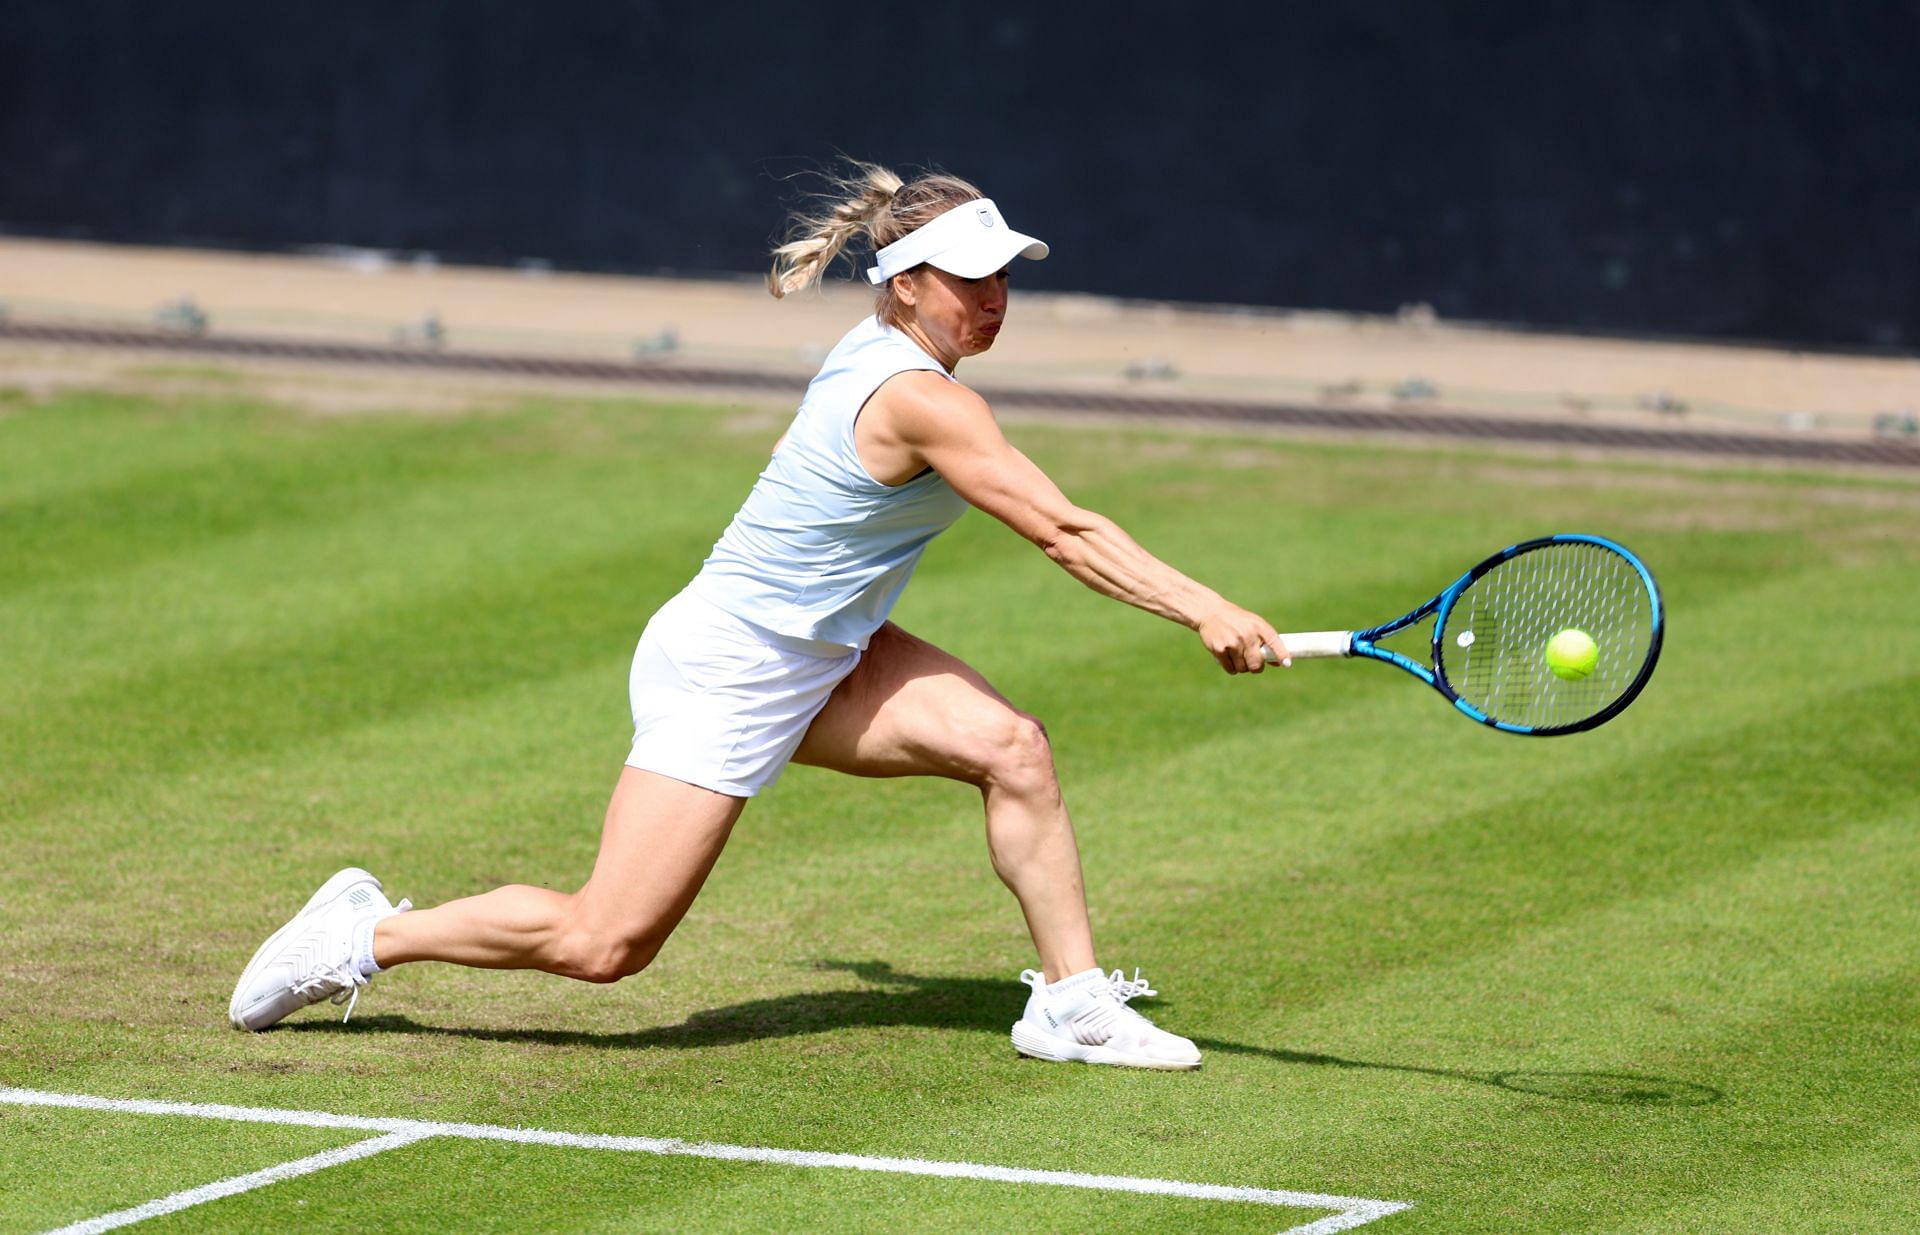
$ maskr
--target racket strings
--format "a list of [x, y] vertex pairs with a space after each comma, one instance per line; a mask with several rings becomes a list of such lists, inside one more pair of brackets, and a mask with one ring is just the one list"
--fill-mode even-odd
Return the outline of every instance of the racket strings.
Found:
[[[1457, 597], [1436, 643], [1435, 665], [1462, 700], [1497, 720], [1539, 728], [1570, 725], [1600, 713], [1631, 688], [1652, 647], [1653, 602], [1640, 575], [1629, 560], [1607, 547], [1580, 542], [1556, 542], [1517, 554], [1480, 575]], [[1546, 645], [1558, 632], [1576, 628], [1595, 639], [1597, 662], [1589, 675], [1571, 682], [1554, 674], [1546, 659]]]

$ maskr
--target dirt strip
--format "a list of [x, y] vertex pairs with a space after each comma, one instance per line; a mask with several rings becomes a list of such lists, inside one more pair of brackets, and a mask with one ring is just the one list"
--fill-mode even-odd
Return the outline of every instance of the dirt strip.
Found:
[[[1767, 434], [1609, 423], [1566, 417], [1485, 416], [1439, 408], [1385, 411], [1284, 402], [1135, 395], [982, 383], [980, 393], [996, 406], [1044, 412], [1148, 419], [1249, 424], [1360, 435], [1410, 436], [1730, 458], [1920, 469], [1920, 443], [1878, 438]], [[452, 351], [254, 336], [209, 335], [69, 324], [0, 320], [0, 340], [114, 351], [274, 360], [432, 372], [588, 381], [636, 386], [704, 388], [797, 395], [805, 382], [793, 373], [678, 363], [503, 352]]]

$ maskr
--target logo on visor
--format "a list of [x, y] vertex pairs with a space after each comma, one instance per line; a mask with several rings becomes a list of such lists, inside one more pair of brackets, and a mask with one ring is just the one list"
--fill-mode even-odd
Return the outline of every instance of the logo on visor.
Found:
[[995, 221], [991, 207], [983, 205], [976, 207], [976, 213], [983, 226], [990, 228], [995, 226]]

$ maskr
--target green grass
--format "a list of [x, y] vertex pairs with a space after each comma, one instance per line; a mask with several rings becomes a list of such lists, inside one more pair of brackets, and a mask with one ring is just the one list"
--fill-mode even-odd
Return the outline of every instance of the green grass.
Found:
[[[1920, 1201], [1920, 622], [1920, 489], [1906, 481], [1021, 425], [1014, 436], [1073, 493], [1189, 572], [1290, 627], [1313, 629], [1390, 616], [1496, 545], [1550, 529], [1611, 532], [1655, 564], [1674, 615], [1661, 671], [1629, 714], [1590, 736], [1529, 742], [1469, 726], [1402, 674], [1340, 663], [1228, 680], [1184, 631], [1092, 595], [980, 514], [938, 541], [896, 616], [961, 655], [1049, 724], [1079, 826], [1104, 960], [1145, 970], [1165, 994], [1147, 1009], [1208, 1051], [1198, 1075], [1143, 1074], [1022, 1062], [1006, 1041], [1030, 944], [986, 861], [976, 796], [943, 781], [858, 782], [800, 767], [750, 809], [699, 904], [650, 972], [613, 988], [424, 965], [379, 979], [345, 1027], [323, 1009], [256, 1038], [225, 1028], [225, 999], [249, 951], [335, 867], [354, 861], [423, 904], [517, 880], [570, 888], [583, 877], [626, 742], [625, 665], [645, 616], [687, 579], [747, 488], [777, 430], [701, 406], [558, 402], [463, 418], [315, 418], [241, 402], [72, 395], [0, 405], [0, 1085], [110, 1096], [284, 1107], [1168, 1178], [1417, 1202], [1368, 1231], [1904, 1231]], [[1320, 1211], [438, 1140], [154, 1220], [153, 1229], [240, 1230], [347, 1219], [381, 1229], [776, 1230], [1280, 1230]], [[42, 1230], [353, 1141], [357, 1133], [0, 1106], [0, 1232]]]

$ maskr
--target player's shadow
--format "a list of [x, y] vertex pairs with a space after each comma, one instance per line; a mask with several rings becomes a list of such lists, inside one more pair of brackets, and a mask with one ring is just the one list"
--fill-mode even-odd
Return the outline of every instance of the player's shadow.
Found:
[[[1007, 1032], [1020, 1000], [1005, 981], [921, 976], [899, 972], [886, 962], [817, 961], [816, 969], [851, 973], [869, 984], [866, 989], [798, 993], [698, 1011], [678, 1024], [619, 1033], [540, 1029], [524, 1030], [431, 1026], [392, 1014], [359, 1017], [345, 1024], [328, 1019], [291, 1022], [288, 1031], [325, 1033], [400, 1032], [525, 1043], [621, 1049], [699, 1049], [844, 1029], [910, 1026]], [[1707, 1085], [1639, 1074], [1598, 1071], [1476, 1071], [1354, 1059], [1198, 1037], [1193, 1039], [1203, 1050], [1266, 1059], [1288, 1065], [1388, 1071], [1448, 1078], [1514, 1092], [1588, 1103], [1630, 1106], [1699, 1106], [1721, 1101], [1723, 1093]]]

